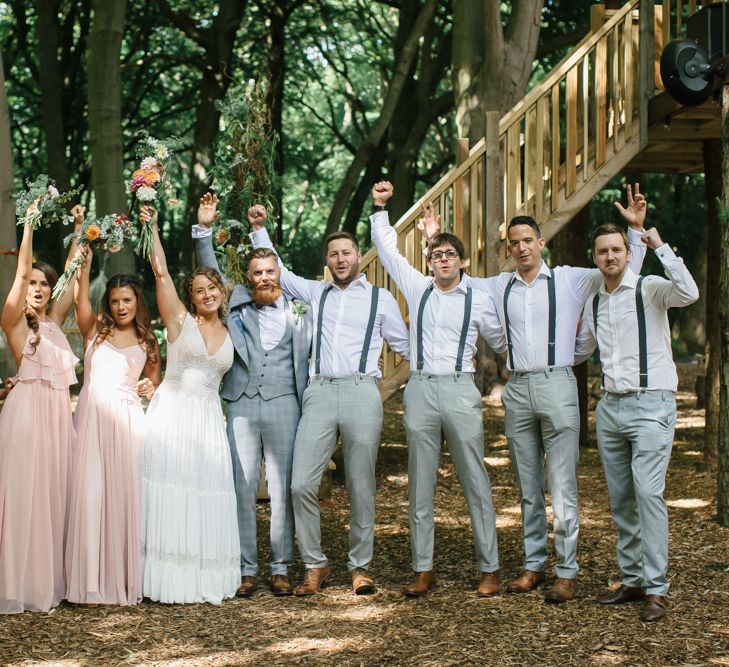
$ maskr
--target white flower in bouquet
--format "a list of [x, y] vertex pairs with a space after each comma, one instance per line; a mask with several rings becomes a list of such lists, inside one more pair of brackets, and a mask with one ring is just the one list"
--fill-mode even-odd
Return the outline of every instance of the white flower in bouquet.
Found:
[[136, 195], [137, 199], [143, 202], [150, 202], [155, 200], [157, 196], [157, 191], [155, 188], [143, 186], [136, 190]]

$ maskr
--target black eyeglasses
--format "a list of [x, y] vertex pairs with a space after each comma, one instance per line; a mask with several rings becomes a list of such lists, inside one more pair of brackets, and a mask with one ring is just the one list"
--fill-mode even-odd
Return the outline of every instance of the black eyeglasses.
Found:
[[458, 257], [458, 252], [452, 248], [447, 250], [441, 251], [436, 250], [431, 253], [430, 259], [435, 262], [440, 261], [444, 259], [452, 260]]

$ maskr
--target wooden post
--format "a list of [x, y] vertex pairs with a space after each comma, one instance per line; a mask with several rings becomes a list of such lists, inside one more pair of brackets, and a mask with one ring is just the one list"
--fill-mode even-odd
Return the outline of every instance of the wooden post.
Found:
[[654, 93], [655, 85], [655, 68], [654, 39], [655, 35], [654, 12], [654, 0], [640, 0], [639, 29], [640, 33], [639, 46], [639, 108], [640, 130], [640, 149], [646, 148], [648, 141], [648, 126], [649, 122], [648, 111], [649, 102]]
[[720, 405], [718, 450], [717, 501], [717, 520], [721, 525], [729, 527], [729, 251], [729, 221], [727, 217], [729, 210], [729, 85], [725, 84], [722, 89], [722, 194], [723, 210], [720, 215], [721, 227], [721, 241], [720, 246], [723, 250], [720, 261], [719, 319], [720, 326]]
[[500, 113], [495, 111], [486, 112], [486, 148], [484, 160], [484, 210], [482, 231], [483, 237], [483, 248], [484, 266], [482, 272], [483, 276], [492, 276], [497, 275], [500, 269], [499, 260], [500, 235], [499, 230], [503, 215], [503, 182], [501, 170], [499, 131]]
[[[470, 219], [470, 195], [469, 191], [470, 181], [467, 174], [455, 183], [453, 191], [454, 195], [453, 215], [454, 213], [452, 232], [463, 241], [466, 252], [466, 256], [469, 256], [472, 241], [468, 234], [471, 226], [467, 223]], [[468, 158], [469, 150], [469, 138], [458, 138], [456, 145], [455, 157], [457, 166], [461, 165]], [[439, 211], [442, 217], [443, 211]]]

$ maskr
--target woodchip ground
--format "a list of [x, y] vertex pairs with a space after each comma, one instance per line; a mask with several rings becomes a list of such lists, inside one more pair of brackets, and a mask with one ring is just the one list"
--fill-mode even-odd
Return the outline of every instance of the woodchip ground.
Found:
[[[403, 599], [400, 589], [410, 576], [406, 460], [400, 395], [388, 402], [380, 457], [376, 549], [372, 569], [379, 587], [375, 596], [359, 597], [352, 595], [346, 570], [347, 499], [343, 486], [336, 485], [331, 501], [322, 508], [323, 540], [336, 576], [320, 596], [305, 599], [273, 597], [263, 585], [252, 599], [228, 601], [219, 607], [209, 605], [167, 606], [147, 602], [132, 608], [110, 607], [87, 609], [64, 604], [50, 614], [25, 614], [0, 618], [0, 662], [5, 665], [160, 665], [171, 666], [268, 665], [729, 665], [729, 530], [715, 523], [715, 482], [713, 473], [702, 468], [703, 412], [695, 409], [692, 387], [696, 367], [683, 367], [677, 433], [666, 489], [670, 518], [670, 604], [668, 617], [661, 623], [645, 624], [638, 619], [640, 605], [605, 608], [595, 602], [597, 594], [620, 580], [615, 561], [615, 534], [610, 517], [605, 483], [596, 449], [583, 450], [579, 469], [581, 530], [579, 543], [580, 589], [578, 600], [558, 606], [544, 604], [542, 591], [479, 600], [474, 593], [476, 574], [468, 514], [452, 465], [444, 453], [437, 490], [436, 560], [440, 587], [422, 600]], [[503, 580], [510, 580], [520, 569], [522, 557], [518, 495], [503, 435], [503, 413], [499, 405], [484, 402], [488, 465], [494, 492]], [[262, 559], [266, 561], [267, 506], [259, 507]]]

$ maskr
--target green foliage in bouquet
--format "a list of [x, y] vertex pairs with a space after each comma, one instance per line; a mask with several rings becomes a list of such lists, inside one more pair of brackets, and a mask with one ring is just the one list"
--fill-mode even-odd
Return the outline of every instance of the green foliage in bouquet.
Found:
[[41, 174], [33, 181], [27, 181], [27, 190], [16, 196], [16, 213], [18, 226], [28, 224], [35, 230], [42, 226], [47, 227], [58, 223], [69, 224], [73, 219], [68, 213], [74, 199], [80, 193], [79, 189], [72, 189], [62, 193], [57, 190], [53, 181], [47, 174]]
[[230, 282], [246, 284], [245, 268], [241, 259], [250, 247], [248, 241], [247, 209], [259, 203], [267, 208], [268, 220], [275, 220], [277, 213], [273, 196], [276, 176], [274, 166], [276, 148], [279, 138], [271, 125], [271, 110], [267, 101], [270, 84], [267, 77], [261, 76], [258, 81], [247, 83], [236, 83], [230, 87], [224, 100], [217, 104], [222, 115], [221, 124], [222, 128], [216, 146], [213, 174], [216, 191], [220, 200], [221, 218], [215, 223], [214, 238], [217, 246], [221, 268]]

